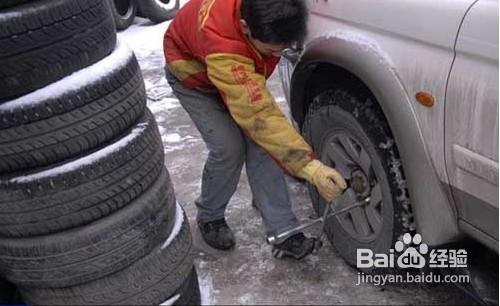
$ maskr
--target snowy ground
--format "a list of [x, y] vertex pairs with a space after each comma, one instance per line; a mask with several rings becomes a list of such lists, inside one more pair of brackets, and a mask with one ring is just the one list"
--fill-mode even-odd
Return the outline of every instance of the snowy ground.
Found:
[[[245, 174], [243, 172], [238, 190], [230, 202], [227, 213], [227, 221], [235, 232], [237, 243], [236, 249], [230, 252], [222, 252], [211, 249], [202, 240], [195, 224], [195, 211], [194, 200], [200, 192], [200, 178], [207, 150], [198, 133], [188, 116], [172, 93], [163, 75], [164, 60], [162, 50], [162, 38], [168, 23], [155, 25], [144, 19], [137, 18], [134, 25], [126, 31], [119, 34], [119, 38], [133, 48], [142, 68], [148, 95], [148, 105], [155, 115], [160, 128], [166, 155], [166, 163], [172, 178], [178, 200], [187, 212], [196, 249], [196, 263], [202, 294], [203, 304], [356, 304], [471, 304], [471, 300], [455, 287], [442, 285], [429, 288], [414, 286], [404, 288], [400, 286], [376, 286], [368, 284], [357, 286], [357, 271], [347, 265], [337, 254], [334, 248], [327, 242], [317, 255], [311, 256], [300, 262], [274, 259], [271, 255], [271, 248], [265, 242], [260, 215], [251, 207], [251, 194]], [[305, 219], [314, 214], [305, 187], [289, 178], [289, 185], [293, 203], [293, 208], [299, 219]], [[269, 81], [269, 86], [285, 111], [286, 107], [278, 79], [275, 74]]]

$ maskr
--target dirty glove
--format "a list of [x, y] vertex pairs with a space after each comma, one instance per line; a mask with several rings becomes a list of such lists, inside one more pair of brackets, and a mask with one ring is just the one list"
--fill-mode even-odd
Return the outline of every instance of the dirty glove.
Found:
[[323, 198], [329, 203], [330, 203], [341, 194], [343, 190], [347, 188], [346, 182], [340, 173], [334, 169], [327, 166], [318, 160], [313, 160], [306, 165], [303, 169], [301, 169], [297, 175], [305, 179], [314, 185], [315, 185], [318, 191]]

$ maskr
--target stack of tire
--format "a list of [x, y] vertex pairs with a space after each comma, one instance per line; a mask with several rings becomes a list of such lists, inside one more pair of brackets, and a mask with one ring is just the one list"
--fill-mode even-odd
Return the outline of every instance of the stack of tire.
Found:
[[116, 41], [116, 34], [109, 3], [101, 0], [1, 0], [0, 5], [0, 276], [17, 286], [24, 301], [29, 304], [60, 305], [161, 304], [200, 304], [200, 296], [197, 278], [193, 263], [192, 244], [188, 223], [181, 206], [177, 204], [168, 172], [164, 165], [163, 146], [154, 117], [146, 107], [144, 82], [135, 56], [126, 46]]

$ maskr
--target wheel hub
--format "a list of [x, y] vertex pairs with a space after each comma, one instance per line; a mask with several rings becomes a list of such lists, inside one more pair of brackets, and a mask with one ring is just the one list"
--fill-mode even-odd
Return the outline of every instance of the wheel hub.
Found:
[[353, 171], [351, 175], [351, 183], [350, 187], [354, 190], [358, 197], [362, 198], [366, 197], [370, 195], [370, 187], [368, 179], [364, 172], [358, 169], [358, 170]]
[[375, 240], [382, 228], [383, 220], [382, 208], [383, 208], [381, 188], [374, 171], [371, 158], [367, 151], [352, 134], [342, 131], [332, 131], [325, 139], [326, 146], [324, 146], [321, 155], [321, 159], [333, 167], [338, 171], [350, 182], [342, 201], [346, 201], [346, 205], [353, 201], [370, 197], [370, 203], [365, 207], [360, 207], [336, 217], [341, 227], [354, 239], [365, 242], [369, 242]]

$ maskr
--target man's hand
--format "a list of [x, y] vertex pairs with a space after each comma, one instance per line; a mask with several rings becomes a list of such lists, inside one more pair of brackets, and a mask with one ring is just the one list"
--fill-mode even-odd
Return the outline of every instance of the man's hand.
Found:
[[329, 205], [332, 201], [340, 195], [341, 195], [343, 190], [347, 189], [347, 184], [341, 174], [334, 169], [327, 166], [317, 160], [313, 160], [303, 169], [299, 172], [298, 176], [302, 177], [310, 182], [315, 185], [319, 192], [322, 197], [326, 200]]

